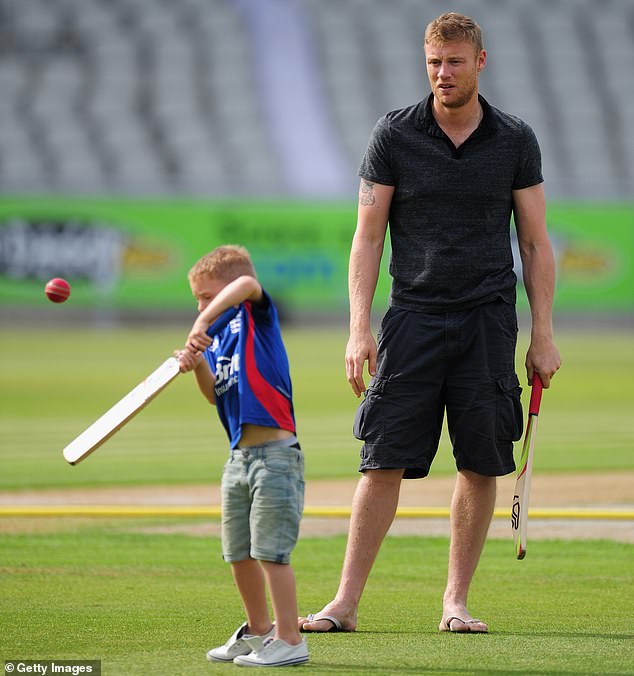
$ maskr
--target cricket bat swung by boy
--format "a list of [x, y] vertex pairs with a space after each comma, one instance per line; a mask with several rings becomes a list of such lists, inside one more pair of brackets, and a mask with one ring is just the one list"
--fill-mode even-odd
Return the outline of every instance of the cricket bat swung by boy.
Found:
[[[138, 385], [120, 400], [69, 444], [63, 449], [63, 455], [66, 461], [72, 465], [77, 464], [98, 448], [126, 424], [155, 398], [180, 372], [178, 359], [174, 357], [169, 357]], [[212, 337], [239, 313], [240, 306], [233, 306], [220, 314], [207, 330], [207, 335]]]
[[98, 448], [152, 401], [179, 373], [179, 361], [171, 356], [138, 385], [114, 405], [63, 449], [63, 455], [66, 461], [72, 465], [77, 464]]

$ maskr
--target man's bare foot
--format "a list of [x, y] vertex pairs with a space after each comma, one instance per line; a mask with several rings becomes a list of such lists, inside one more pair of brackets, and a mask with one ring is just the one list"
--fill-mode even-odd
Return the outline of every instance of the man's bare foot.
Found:
[[298, 618], [298, 625], [301, 632], [327, 633], [328, 632], [353, 632], [356, 628], [356, 612], [349, 613], [338, 607], [333, 603], [325, 606], [320, 612], [302, 617]]
[[478, 619], [472, 617], [465, 607], [457, 607], [453, 608], [446, 608], [439, 626], [439, 631], [447, 631], [457, 633], [488, 633], [488, 625], [484, 622]]

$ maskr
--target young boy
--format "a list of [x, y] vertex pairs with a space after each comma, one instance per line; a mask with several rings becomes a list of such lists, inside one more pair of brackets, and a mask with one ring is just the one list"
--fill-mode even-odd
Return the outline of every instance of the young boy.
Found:
[[[282, 339], [276, 308], [257, 280], [255, 270], [247, 250], [238, 246], [221, 246], [201, 258], [189, 272], [189, 282], [200, 313], [189, 334], [185, 349], [176, 352], [182, 372], [193, 371], [202, 394], [217, 410], [230, 441], [230, 456], [224, 468], [222, 480], [222, 540], [223, 558], [230, 563], [246, 614], [246, 621], [223, 646], [208, 651], [207, 660], [233, 663], [243, 666], [279, 666], [300, 664], [309, 660], [308, 648], [298, 631], [295, 580], [289, 559], [297, 539], [304, 498], [303, 455], [296, 437], [288, 360]], [[266, 584], [269, 590], [275, 617], [274, 625], [267, 610]]]

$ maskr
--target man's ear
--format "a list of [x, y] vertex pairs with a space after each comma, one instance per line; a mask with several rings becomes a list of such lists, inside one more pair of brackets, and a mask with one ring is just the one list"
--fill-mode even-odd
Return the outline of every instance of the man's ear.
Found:
[[477, 58], [477, 71], [480, 72], [483, 70], [486, 65], [486, 61], [487, 55], [486, 50], [482, 49], [479, 54]]

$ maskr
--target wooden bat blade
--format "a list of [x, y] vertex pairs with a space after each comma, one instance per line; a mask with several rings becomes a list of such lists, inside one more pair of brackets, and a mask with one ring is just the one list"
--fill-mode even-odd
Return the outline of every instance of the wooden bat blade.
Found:
[[531, 415], [528, 420], [526, 434], [516, 480], [512, 506], [511, 521], [516, 559], [523, 559], [526, 553], [527, 530], [528, 520], [528, 508], [534, 451], [534, 447], [537, 425], [537, 417]]
[[522, 560], [526, 554], [528, 515], [528, 509], [533, 462], [535, 440], [537, 428], [537, 419], [539, 412], [543, 387], [542, 382], [538, 374], [534, 374], [529, 409], [528, 419], [520, 461], [518, 467], [511, 513], [511, 522], [516, 559]]
[[170, 357], [138, 385], [114, 405], [63, 449], [63, 455], [65, 460], [72, 465], [79, 463], [100, 446], [119, 430], [155, 398], [179, 373], [179, 363], [176, 358]]

